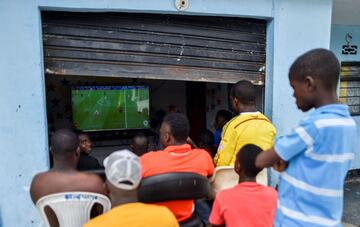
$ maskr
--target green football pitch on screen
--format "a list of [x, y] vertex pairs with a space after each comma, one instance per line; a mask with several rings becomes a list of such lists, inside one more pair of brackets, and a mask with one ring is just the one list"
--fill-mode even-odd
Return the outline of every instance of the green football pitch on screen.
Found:
[[145, 86], [84, 86], [82, 87], [77, 87], [72, 90], [73, 121], [77, 129], [86, 131], [95, 130], [135, 129], [142, 129], [150, 127], [149, 120], [149, 89]]

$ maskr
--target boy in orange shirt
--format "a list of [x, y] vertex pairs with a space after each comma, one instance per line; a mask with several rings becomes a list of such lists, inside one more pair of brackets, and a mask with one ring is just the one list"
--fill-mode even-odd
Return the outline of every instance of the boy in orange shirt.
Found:
[[256, 183], [256, 175], [262, 170], [255, 166], [256, 157], [262, 150], [258, 146], [251, 144], [246, 144], [237, 154], [235, 164], [235, 171], [240, 176], [239, 184], [232, 188], [221, 191], [216, 195], [209, 221], [212, 226], [243, 227], [255, 227], [259, 226], [264, 227], [271, 227], [273, 224], [276, 208], [277, 198], [277, 193], [273, 188], [261, 185]]

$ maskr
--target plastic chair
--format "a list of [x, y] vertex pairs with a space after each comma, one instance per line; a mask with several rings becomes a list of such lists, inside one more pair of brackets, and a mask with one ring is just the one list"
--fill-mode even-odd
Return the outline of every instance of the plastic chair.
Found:
[[91, 211], [95, 204], [99, 204], [103, 207], [102, 211], [103, 213], [107, 211], [111, 208], [111, 203], [109, 199], [105, 196], [100, 194], [87, 192], [66, 192], [62, 193], [58, 193], [45, 196], [39, 199], [36, 204], [45, 223], [45, 226], [50, 227], [50, 222], [44, 208], [48, 207], [52, 209], [56, 216], [60, 227], [80, 227], [84, 225], [90, 218]]
[[[216, 167], [213, 175], [210, 179], [210, 181], [212, 188], [210, 195], [211, 199], [215, 197], [216, 193], [222, 190], [230, 188], [238, 184], [239, 180], [239, 178], [238, 174], [234, 171], [234, 167], [230, 166], [222, 166], [220, 167]], [[263, 169], [257, 176], [256, 178], [256, 182], [265, 186], [267, 186], [267, 169]]]
[[267, 168], [264, 168], [261, 172], [260, 171], [256, 177], [256, 182], [259, 184], [261, 184], [265, 186], [268, 186], [268, 175]]

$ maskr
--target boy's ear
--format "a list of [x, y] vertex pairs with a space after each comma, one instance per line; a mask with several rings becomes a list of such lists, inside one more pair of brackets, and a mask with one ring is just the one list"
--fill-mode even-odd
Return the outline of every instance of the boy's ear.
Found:
[[316, 84], [314, 78], [310, 76], [306, 76], [305, 81], [307, 86], [310, 91], [312, 91], [316, 88]]
[[169, 143], [171, 142], [172, 136], [168, 133], [166, 133], [165, 136], [165, 140], [168, 144]]
[[239, 103], [239, 99], [236, 97], [234, 97], [234, 102], [237, 106]]

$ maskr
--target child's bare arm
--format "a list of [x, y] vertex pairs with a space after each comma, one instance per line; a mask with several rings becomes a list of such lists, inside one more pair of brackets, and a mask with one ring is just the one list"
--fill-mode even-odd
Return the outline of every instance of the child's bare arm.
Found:
[[257, 156], [255, 164], [257, 168], [263, 168], [270, 167], [282, 161], [281, 159], [275, 151], [274, 147], [273, 147], [268, 150], [263, 152], [262, 152]]

